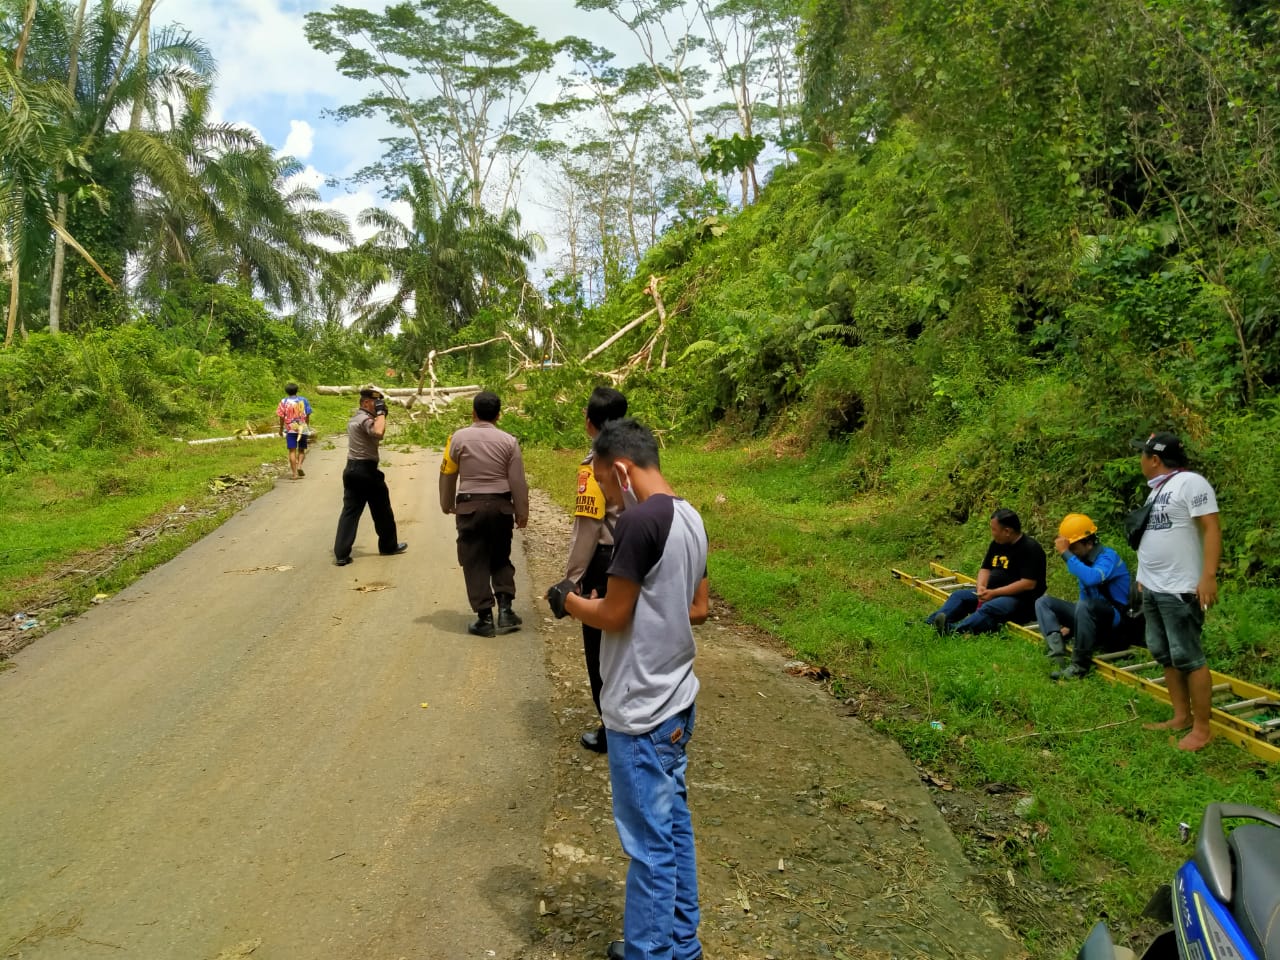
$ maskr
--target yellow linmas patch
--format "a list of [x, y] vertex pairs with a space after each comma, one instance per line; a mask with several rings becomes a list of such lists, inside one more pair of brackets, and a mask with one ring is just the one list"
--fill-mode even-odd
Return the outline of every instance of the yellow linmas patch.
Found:
[[606, 514], [605, 498], [602, 490], [595, 478], [592, 467], [588, 464], [578, 467], [574, 516], [599, 520], [603, 520]]
[[459, 473], [459, 465], [451, 458], [452, 438], [451, 434], [446, 442], [441, 466], [441, 473], [445, 475], [452, 475]]

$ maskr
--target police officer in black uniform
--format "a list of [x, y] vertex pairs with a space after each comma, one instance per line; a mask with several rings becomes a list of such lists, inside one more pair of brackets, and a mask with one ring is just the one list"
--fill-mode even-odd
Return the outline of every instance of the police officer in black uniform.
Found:
[[348, 461], [343, 473], [344, 499], [335, 537], [334, 564], [344, 566], [352, 562], [351, 552], [364, 507], [368, 505], [378, 537], [379, 554], [388, 555], [403, 553], [407, 548], [407, 543], [398, 541], [396, 523], [383, 473], [379, 468], [379, 445], [386, 432], [387, 408], [382, 391], [375, 387], [365, 386], [360, 389], [360, 405], [348, 422]]

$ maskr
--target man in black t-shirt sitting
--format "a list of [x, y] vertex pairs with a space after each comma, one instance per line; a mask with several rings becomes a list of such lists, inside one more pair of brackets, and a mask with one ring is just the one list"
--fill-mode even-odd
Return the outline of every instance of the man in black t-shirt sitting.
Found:
[[994, 632], [1008, 621], [1027, 622], [1035, 619], [1035, 601], [1046, 592], [1046, 553], [1032, 537], [1022, 533], [1020, 519], [1012, 510], [1001, 508], [993, 513], [990, 520], [992, 540], [978, 575], [975, 589], [961, 589], [952, 593], [943, 605], [926, 619], [941, 634]]

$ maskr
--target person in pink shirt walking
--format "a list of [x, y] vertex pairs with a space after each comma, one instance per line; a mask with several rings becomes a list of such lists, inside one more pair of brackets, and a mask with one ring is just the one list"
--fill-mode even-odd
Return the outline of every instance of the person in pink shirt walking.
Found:
[[313, 409], [306, 398], [298, 395], [299, 386], [291, 382], [285, 385], [285, 396], [279, 403], [275, 412], [279, 422], [279, 435], [286, 438], [289, 463], [293, 480], [306, 475], [302, 467], [306, 455], [310, 430], [309, 419]]

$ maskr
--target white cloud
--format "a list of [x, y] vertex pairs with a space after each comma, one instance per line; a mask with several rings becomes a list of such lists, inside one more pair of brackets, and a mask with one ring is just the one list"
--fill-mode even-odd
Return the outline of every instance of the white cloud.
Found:
[[[350, 95], [350, 82], [339, 74], [329, 56], [313, 49], [305, 37], [303, 5], [282, 0], [222, 0], [216, 4], [205, 0], [159, 0], [156, 7], [157, 21], [180, 24], [209, 46], [220, 69], [215, 92], [227, 115], [235, 115], [242, 106], [267, 96], [281, 96], [301, 101], [314, 96], [343, 98]], [[305, 5], [318, 10], [323, 4], [316, 3]]]
[[314, 131], [310, 124], [304, 120], [291, 120], [289, 134], [279, 152], [300, 160], [305, 160], [311, 155], [314, 145]]

